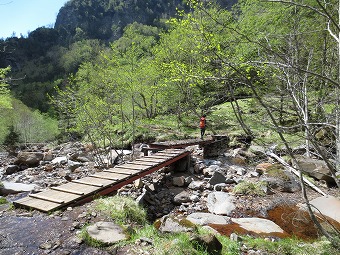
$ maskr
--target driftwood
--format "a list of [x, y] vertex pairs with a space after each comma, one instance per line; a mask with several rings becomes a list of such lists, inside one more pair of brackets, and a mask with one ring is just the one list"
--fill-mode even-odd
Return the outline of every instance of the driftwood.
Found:
[[[273, 158], [274, 158], [284, 166], [291, 172], [298, 176], [299, 176], [299, 171], [298, 171], [292, 167], [286, 162], [281, 158], [275, 154], [271, 152], [267, 152], [267, 155]], [[324, 196], [328, 195], [326, 194], [316, 186], [307, 179], [303, 177], [302, 176], [302, 180], [310, 187], [316, 191]]]

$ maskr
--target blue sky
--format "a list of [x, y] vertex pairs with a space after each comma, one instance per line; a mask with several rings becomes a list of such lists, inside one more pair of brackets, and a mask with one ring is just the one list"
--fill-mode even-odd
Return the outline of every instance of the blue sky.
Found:
[[0, 38], [6, 38], [12, 36], [13, 32], [15, 32], [17, 37], [20, 37], [20, 34], [27, 37], [28, 32], [33, 32], [36, 28], [44, 26], [47, 27], [53, 27], [59, 10], [68, 0], [0, 0]]

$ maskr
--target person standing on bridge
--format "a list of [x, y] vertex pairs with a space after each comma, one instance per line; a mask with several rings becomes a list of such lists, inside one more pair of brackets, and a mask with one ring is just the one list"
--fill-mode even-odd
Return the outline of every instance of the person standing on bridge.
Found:
[[200, 131], [201, 135], [201, 139], [203, 139], [205, 133], [206, 125], [206, 116], [207, 115], [203, 114], [200, 119], [199, 126], [201, 133]]

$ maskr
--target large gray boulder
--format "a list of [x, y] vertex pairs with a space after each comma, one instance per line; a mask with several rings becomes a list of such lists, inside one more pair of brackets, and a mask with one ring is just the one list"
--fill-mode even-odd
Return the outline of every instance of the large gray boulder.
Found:
[[224, 225], [229, 223], [231, 219], [225, 216], [217, 215], [211, 213], [197, 212], [198, 213], [193, 213], [189, 215], [185, 218], [194, 224], [197, 225], [219, 224], [223, 224]]

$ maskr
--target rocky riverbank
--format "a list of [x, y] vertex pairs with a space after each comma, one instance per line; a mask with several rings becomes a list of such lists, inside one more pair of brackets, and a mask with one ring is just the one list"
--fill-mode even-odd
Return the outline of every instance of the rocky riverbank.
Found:
[[[118, 191], [119, 195], [132, 197], [147, 208], [150, 223], [158, 219], [161, 232], [172, 232], [180, 230], [179, 219], [185, 218], [198, 225], [205, 225], [225, 235], [229, 236], [235, 232], [260, 236], [278, 238], [294, 235], [306, 239], [316, 238], [319, 234], [310, 221], [306, 221], [306, 213], [302, 210], [304, 201], [301, 195], [301, 189], [297, 178], [262, 152], [265, 151], [259, 147], [230, 149], [216, 158], [204, 159], [202, 149], [197, 146], [187, 147], [191, 152], [191, 163], [189, 169], [168, 167], [125, 186]], [[15, 208], [11, 208], [8, 204], [0, 206], [0, 246], [1, 254], [110, 254], [104, 250], [88, 247], [78, 236], [79, 230], [85, 225], [111, 220], [92, 209], [94, 201], [80, 206], [66, 208], [48, 215], [43, 213]], [[104, 164], [108, 165], [131, 156], [131, 152], [125, 151], [121, 158], [116, 151], [95, 151], [88, 146], [77, 143], [60, 145], [54, 148], [46, 147], [29, 148], [12, 157], [2, 157], [0, 165], [1, 182], [5, 185], [1, 189], [2, 196], [10, 202], [27, 195], [31, 192], [37, 192], [101, 171], [98, 159]], [[318, 205], [329, 207], [327, 203], [338, 204], [339, 190], [323, 180], [315, 182], [323, 192], [332, 196], [328, 198], [307, 187], [308, 197]], [[115, 254], [126, 254], [128, 248], [133, 255], [134, 247], [126, 247], [116, 251]], [[135, 150], [134, 157], [142, 157], [139, 146]], [[340, 223], [336, 216], [328, 215]], [[340, 210], [338, 206], [331, 210]]]

